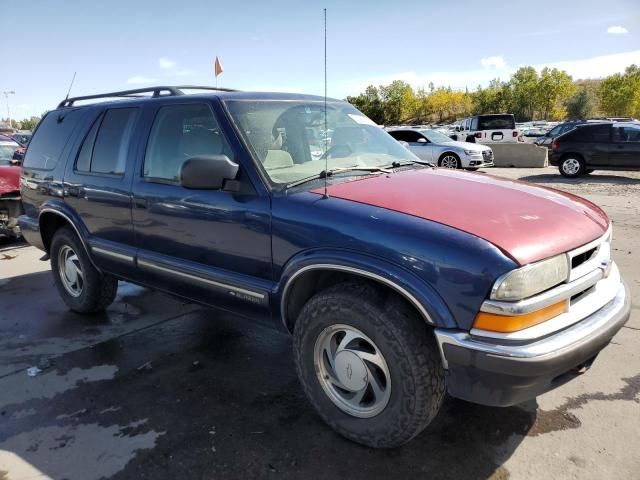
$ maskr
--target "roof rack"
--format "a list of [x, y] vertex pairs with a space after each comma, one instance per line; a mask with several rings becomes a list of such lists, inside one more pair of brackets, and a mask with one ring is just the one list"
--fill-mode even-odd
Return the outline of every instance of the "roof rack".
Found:
[[196, 89], [201, 90], [225, 91], [230, 92], [237, 91], [232, 89], [206, 86], [185, 85], [183, 86], [163, 86], [151, 87], [91, 95], [68, 98], [59, 103], [58, 108], [70, 107], [74, 105], [74, 102], [88, 100], [103, 98], [114, 98], [141, 97], [140, 93], [152, 93], [152, 98], [163, 96], [177, 96], [184, 95], [183, 90]]

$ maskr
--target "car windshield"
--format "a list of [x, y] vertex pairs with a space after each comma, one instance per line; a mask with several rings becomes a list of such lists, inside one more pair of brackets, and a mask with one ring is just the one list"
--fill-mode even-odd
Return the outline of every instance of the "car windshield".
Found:
[[451, 138], [440, 132], [433, 130], [421, 130], [420, 132], [432, 143], [438, 144], [452, 142], [454, 141]]
[[10, 164], [14, 154], [18, 147], [18, 145], [8, 144], [0, 144], [0, 165], [6, 165]]
[[277, 184], [289, 184], [319, 174], [325, 170], [358, 168], [362, 169], [389, 166], [394, 162], [417, 161], [415, 156], [363, 114], [347, 103], [334, 101], [327, 103], [325, 119], [324, 105], [323, 101], [263, 101], [227, 100], [226, 104], [233, 119], [272, 183]]

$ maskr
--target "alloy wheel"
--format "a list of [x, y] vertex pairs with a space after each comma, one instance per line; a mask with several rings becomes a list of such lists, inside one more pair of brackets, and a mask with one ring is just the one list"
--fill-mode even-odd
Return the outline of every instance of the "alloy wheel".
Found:
[[458, 160], [455, 156], [449, 155], [446, 156], [441, 159], [441, 166], [445, 168], [451, 168], [455, 169], [458, 168]]
[[324, 391], [335, 405], [344, 412], [357, 418], [371, 418], [382, 412], [389, 402], [391, 391], [391, 379], [387, 364], [381, 352], [372, 340], [361, 331], [349, 325], [337, 324], [324, 329], [317, 338], [314, 350], [314, 360], [318, 379]]
[[571, 158], [564, 160], [562, 164], [562, 168], [564, 172], [568, 175], [576, 175], [580, 170], [580, 163], [577, 159], [573, 158]]

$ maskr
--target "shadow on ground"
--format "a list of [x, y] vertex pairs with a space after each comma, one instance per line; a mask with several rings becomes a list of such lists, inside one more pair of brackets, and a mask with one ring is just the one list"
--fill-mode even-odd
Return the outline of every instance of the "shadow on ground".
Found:
[[564, 177], [558, 173], [554, 174], [546, 174], [533, 175], [521, 177], [520, 180], [541, 184], [572, 184], [576, 185], [583, 184], [595, 184], [628, 185], [640, 185], [640, 179], [622, 176], [623, 175], [609, 175], [605, 174], [587, 175], [575, 178], [568, 178]]

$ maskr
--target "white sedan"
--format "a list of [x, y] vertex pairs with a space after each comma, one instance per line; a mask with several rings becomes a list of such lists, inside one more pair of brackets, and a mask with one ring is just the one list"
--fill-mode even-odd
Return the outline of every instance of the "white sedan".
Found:
[[397, 140], [404, 143], [409, 150], [421, 159], [445, 168], [462, 168], [470, 170], [494, 166], [494, 157], [492, 149], [485, 145], [473, 143], [454, 141], [449, 137], [435, 130], [427, 129], [395, 128], [387, 132]]

